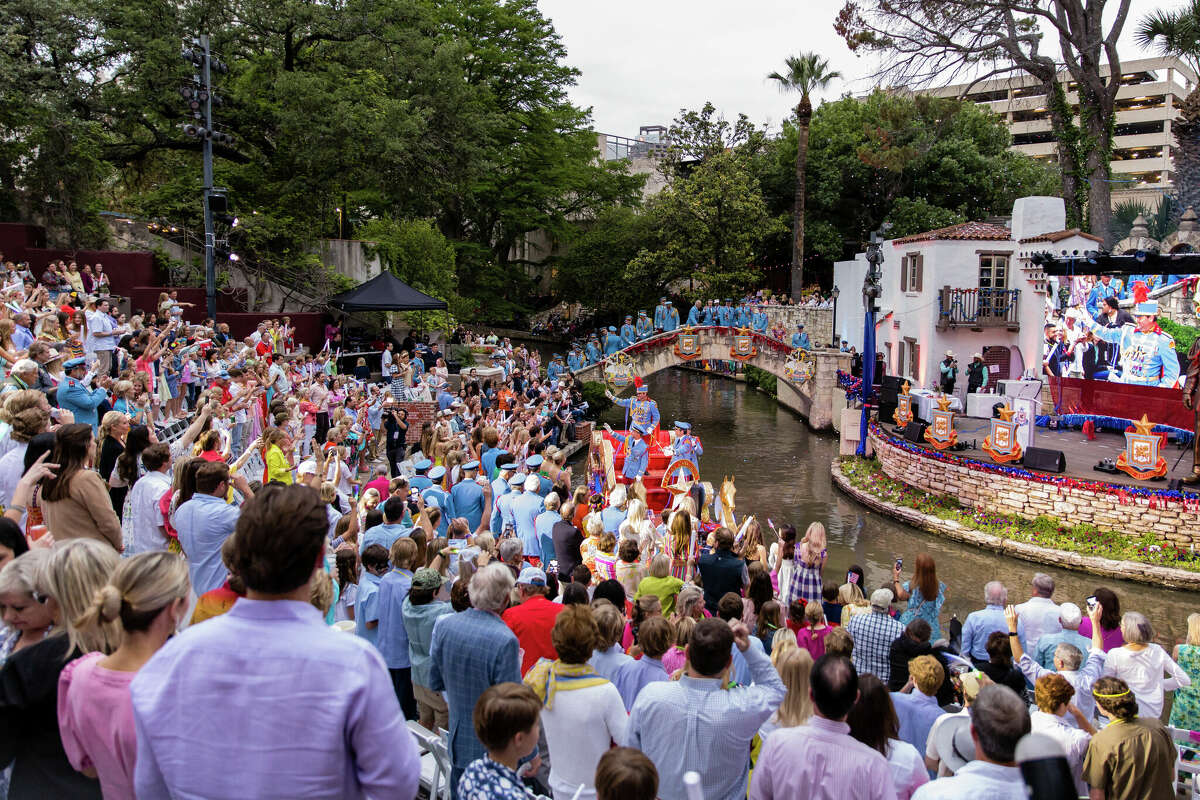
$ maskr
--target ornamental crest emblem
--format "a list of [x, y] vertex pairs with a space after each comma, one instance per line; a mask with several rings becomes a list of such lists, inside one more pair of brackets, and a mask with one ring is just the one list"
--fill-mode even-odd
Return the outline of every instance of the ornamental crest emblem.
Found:
[[701, 354], [700, 336], [697, 332], [691, 329], [685, 329], [678, 334], [674, 349], [676, 356], [682, 360], [689, 361], [699, 358]]
[[902, 428], [907, 426], [914, 418], [912, 407], [912, 397], [910, 393], [910, 385], [908, 381], [905, 381], [901, 388], [901, 392], [897, 397], [897, 407], [893, 414], [893, 419], [897, 425]]
[[935, 449], [944, 450], [957, 443], [957, 432], [954, 428], [954, 413], [950, 408], [950, 399], [943, 394], [937, 398], [938, 408], [931, 411], [933, 419], [932, 423], [925, 431], [924, 437]]
[[997, 410], [1000, 416], [991, 420], [991, 427], [989, 435], [985, 439], [980, 448], [990, 455], [993, 460], [1003, 463], [1018, 460], [1022, 455], [1022, 448], [1017, 440], [1016, 431], [1018, 423], [1014, 418], [1015, 411], [1006, 404]]
[[802, 384], [811, 379], [815, 371], [815, 365], [809, 353], [801, 348], [796, 348], [789, 353], [784, 368], [784, 376], [786, 380], [798, 384]]
[[741, 362], [745, 362], [757, 356], [757, 349], [754, 344], [754, 336], [748, 328], [740, 328], [733, 336], [733, 340], [730, 352], [732, 358]]
[[1116, 458], [1116, 467], [1139, 480], [1148, 480], [1165, 476], [1168, 470], [1165, 458], [1160, 455], [1159, 450], [1161, 439], [1159, 434], [1153, 433], [1154, 423], [1149, 422], [1144, 413], [1141, 420], [1133, 422], [1135, 430], [1126, 432], [1126, 449]]
[[608, 383], [618, 389], [623, 389], [633, 384], [635, 376], [634, 366], [631, 358], [625, 353], [621, 352], [610, 357], [605, 367], [605, 377]]

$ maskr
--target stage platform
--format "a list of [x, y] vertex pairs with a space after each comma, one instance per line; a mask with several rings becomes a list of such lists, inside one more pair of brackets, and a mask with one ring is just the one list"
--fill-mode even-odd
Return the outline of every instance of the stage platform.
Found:
[[[1038, 427], [1033, 446], [1063, 451], [1067, 466], [1062, 475], [1085, 480], [1161, 489], [1166, 487], [1171, 479], [1188, 477], [1192, 470], [1191, 444], [1182, 448], [1171, 441], [1160, 451], [1171, 470], [1163, 480], [1139, 481], [1123, 472], [1108, 473], [1092, 469], [1100, 460], [1106, 458], [1114, 460], [1125, 448], [1124, 434], [1110, 431], [1097, 432], [1095, 440], [1089, 442], [1083, 432], [1078, 430], [1051, 430]], [[959, 442], [972, 443], [974, 447], [963, 450], [951, 450], [952, 454], [988, 463], [996, 463], [980, 448], [990, 429], [990, 421], [984, 418], [955, 416], [955, 423]], [[903, 438], [903, 432], [892, 425], [885, 425], [887, 431]], [[919, 446], [935, 451], [933, 447], [923, 442]], [[1183, 449], [1188, 452], [1180, 458]], [[1200, 492], [1200, 485], [1193, 490]]]

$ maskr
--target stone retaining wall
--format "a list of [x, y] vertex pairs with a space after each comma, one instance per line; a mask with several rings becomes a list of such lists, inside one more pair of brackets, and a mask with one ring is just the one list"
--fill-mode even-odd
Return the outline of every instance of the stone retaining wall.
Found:
[[933, 494], [954, 496], [962, 505], [999, 513], [1014, 514], [1029, 520], [1045, 515], [1073, 525], [1085, 523], [1135, 536], [1150, 532], [1166, 544], [1187, 549], [1200, 540], [1200, 513], [1179, 501], [1155, 499], [1153, 509], [1148, 498], [1120, 494], [1120, 486], [1112, 483], [1113, 491], [1102, 491], [1030, 481], [981, 470], [972, 469], [907, 452], [872, 432], [870, 438], [883, 471], [892, 479]]
[[[946, 520], [885, 501], [854, 486], [842, 471], [840, 462], [834, 462], [831, 466], [832, 479], [837, 487], [858, 502], [880, 513], [920, 529], [961, 542], [1023, 560], [1107, 577], [1172, 588], [1200, 591], [1200, 573], [1160, 566], [1077, 554], [1007, 539], [968, 528], [953, 520]], [[895, 452], [895, 448], [882, 444], [883, 448]]]
[[826, 347], [831, 344], [833, 335], [833, 309], [784, 306], [765, 306], [769, 322], [772, 327], [778, 322], [783, 324], [789, 337], [795, 330], [796, 323], [803, 323], [812, 343], [816, 347]]

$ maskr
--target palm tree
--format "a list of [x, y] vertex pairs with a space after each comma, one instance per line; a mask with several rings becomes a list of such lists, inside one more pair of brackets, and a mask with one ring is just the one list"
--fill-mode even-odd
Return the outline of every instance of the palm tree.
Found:
[[[1135, 32], [1135, 39], [1141, 47], [1158, 49], [1163, 55], [1179, 57], [1195, 70], [1200, 71], [1200, 0], [1191, 0], [1188, 4], [1176, 10], [1157, 10], [1142, 19]], [[1200, 85], [1191, 91], [1180, 107], [1181, 117], [1171, 124], [1176, 139], [1175, 164], [1176, 173], [1175, 190], [1177, 213], [1189, 207], [1200, 208]]]
[[773, 71], [767, 78], [776, 81], [781, 92], [799, 92], [801, 97], [796, 109], [797, 133], [796, 181], [795, 185], [793, 245], [791, 269], [791, 298], [799, 301], [803, 283], [803, 268], [806, 182], [805, 177], [810, 123], [812, 116], [811, 93], [824, 88], [833, 80], [841, 77], [840, 73], [829, 69], [828, 60], [812, 52], [789, 57], [785, 59], [786, 70], [782, 73]]

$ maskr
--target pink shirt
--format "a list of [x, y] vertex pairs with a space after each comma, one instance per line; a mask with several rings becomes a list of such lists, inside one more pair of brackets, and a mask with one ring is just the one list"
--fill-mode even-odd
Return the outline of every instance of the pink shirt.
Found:
[[68, 760], [76, 770], [95, 769], [105, 798], [135, 798], [133, 780], [137, 743], [129, 685], [137, 673], [112, 671], [97, 665], [104, 655], [100, 653], [89, 653], [69, 663], [60, 674], [57, 703], [60, 734]]
[[[870, 797], [879, 800], [895, 800], [897, 796], [888, 761], [876, 751], [851, 737], [848, 724], [813, 716], [806, 725], [778, 729], [768, 735], [764, 743], [751, 780], [749, 795], [750, 800], [770, 800], [816, 796], [827, 798], [857, 798]], [[821, 787], [818, 795], [813, 794], [813, 787]]]

